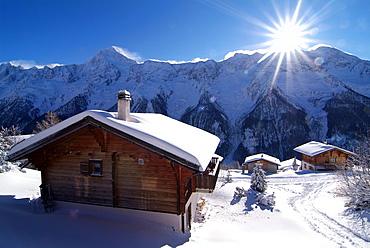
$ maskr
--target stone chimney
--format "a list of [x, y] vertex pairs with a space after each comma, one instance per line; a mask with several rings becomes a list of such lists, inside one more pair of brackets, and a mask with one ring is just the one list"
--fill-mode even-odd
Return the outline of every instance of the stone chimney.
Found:
[[124, 120], [126, 121], [130, 121], [130, 103], [131, 99], [130, 94], [127, 90], [120, 90], [118, 93], [118, 99], [117, 97], [118, 103], [118, 119]]

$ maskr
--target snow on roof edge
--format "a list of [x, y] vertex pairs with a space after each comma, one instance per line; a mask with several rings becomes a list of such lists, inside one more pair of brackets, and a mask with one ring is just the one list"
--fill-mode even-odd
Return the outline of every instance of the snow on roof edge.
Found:
[[262, 160], [268, 161], [275, 164], [280, 165], [281, 161], [279, 159], [272, 156], [268, 155], [264, 153], [259, 153], [261, 154], [257, 154], [249, 156], [245, 158], [244, 163], [255, 162], [253, 161]]
[[335, 149], [337, 149], [345, 153], [352, 154], [350, 155], [354, 155], [356, 154], [352, 152], [338, 147], [333, 145], [323, 143], [315, 141], [311, 141], [294, 148], [293, 150], [297, 152], [302, 153], [309, 156], [313, 157], [325, 152]]
[[88, 110], [59, 123], [23, 141], [12, 148], [7, 157], [11, 157], [20, 152], [28, 147], [43, 141], [52, 135], [66, 128], [88, 116], [113, 128], [128, 134], [168, 152], [200, 167], [200, 170], [204, 171], [215, 152], [220, 140], [217, 136], [200, 129], [160, 114], [142, 113], [143, 114], [132, 113], [130, 122], [120, 120], [116, 118], [116, 112], [109, 112], [98, 110]]

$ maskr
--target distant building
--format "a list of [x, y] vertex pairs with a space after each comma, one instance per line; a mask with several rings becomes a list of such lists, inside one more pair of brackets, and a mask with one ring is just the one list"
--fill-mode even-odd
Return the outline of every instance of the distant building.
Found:
[[97, 110], [85, 111], [51, 127], [17, 144], [9, 153], [7, 159], [13, 161], [27, 158], [33, 164], [41, 171], [42, 185], [48, 189], [42, 191], [42, 198], [51, 191], [54, 201], [61, 206], [71, 206], [77, 209], [89, 206], [95, 210], [99, 206], [105, 206], [105, 212], [119, 209], [125, 215], [137, 216], [164, 223], [183, 231], [189, 230], [195, 214], [196, 206], [200, 196], [199, 192], [212, 192], [215, 186], [219, 170], [220, 157], [214, 154], [219, 142], [219, 138], [207, 132], [160, 114], [146, 113], [130, 113], [130, 94], [126, 91], [120, 91], [118, 97], [118, 112], [109, 112]]
[[296, 157], [283, 161], [281, 161], [280, 164], [279, 170], [283, 171], [290, 170], [295, 170], [299, 169], [301, 165], [301, 161], [297, 159], [296, 160]]
[[277, 173], [278, 168], [280, 165], [280, 160], [267, 154], [261, 153], [262, 154], [258, 154], [246, 157], [244, 162], [242, 165], [242, 171], [244, 174], [247, 170], [249, 174], [253, 172], [253, 168], [258, 164], [262, 164], [262, 169], [267, 173]]
[[333, 145], [323, 143], [312, 141], [297, 147], [293, 149], [302, 155], [301, 162], [301, 170], [314, 170], [316, 171], [321, 170], [336, 170], [341, 166], [345, 164], [349, 157], [356, 155], [356, 154], [347, 150], [337, 147]]

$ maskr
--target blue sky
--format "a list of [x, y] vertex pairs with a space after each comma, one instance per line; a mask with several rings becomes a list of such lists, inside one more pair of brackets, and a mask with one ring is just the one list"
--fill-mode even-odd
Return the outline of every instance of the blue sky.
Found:
[[[54, 63], [69, 64], [81, 64], [100, 50], [114, 45], [126, 49], [140, 61], [144, 61], [148, 59], [189, 61], [195, 58], [222, 60], [228, 52], [239, 50], [252, 50], [269, 47], [265, 43], [271, 39], [269, 27], [274, 27], [273, 23], [288, 16], [292, 16], [299, 0], [145, 0], [21, 0], [0, 0], [0, 62], [23, 60], [41, 65]], [[298, 16], [301, 25], [306, 26], [308, 46], [323, 43], [336, 47], [364, 59], [370, 60], [370, 0], [302, 0]]]

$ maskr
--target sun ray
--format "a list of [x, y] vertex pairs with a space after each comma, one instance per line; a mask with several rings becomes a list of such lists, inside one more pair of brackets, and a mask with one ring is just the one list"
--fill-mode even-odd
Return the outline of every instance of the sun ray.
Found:
[[[276, 67], [273, 73], [270, 84], [270, 92], [275, 87], [281, 67], [285, 65], [287, 73], [293, 71], [293, 61], [306, 61], [308, 65], [315, 66], [314, 61], [308, 57], [305, 51], [310, 46], [322, 42], [313, 38], [320, 30], [315, 25], [321, 20], [329, 14], [330, 5], [334, 4], [335, 0], [329, 0], [323, 8], [316, 10], [310, 5], [305, 4], [303, 0], [299, 0], [295, 1], [295, 5], [289, 5], [290, 1], [286, 1], [285, 9], [281, 10], [281, 1], [277, 0], [272, 0], [272, 6], [274, 11], [261, 5], [260, 10], [264, 16], [264, 18], [250, 16], [242, 10], [234, 7], [228, 1], [222, 0], [203, 0], [207, 3], [229, 14], [237, 17], [247, 22], [254, 24], [257, 29], [253, 34], [258, 36], [267, 37], [266, 41], [257, 44], [246, 46], [246, 49], [253, 47], [257, 49], [265, 51], [257, 63], [264, 63], [263, 67], [266, 68], [272, 65]], [[293, 82], [293, 74], [286, 73], [287, 86]], [[267, 23], [262, 20], [267, 20]]]
[[271, 86], [274, 87], [281, 67], [285, 65], [290, 72], [292, 68], [292, 61], [302, 59], [306, 61], [314, 67], [314, 63], [306, 55], [305, 50], [315, 43], [322, 43], [312, 38], [320, 31], [318, 28], [314, 27], [317, 22], [323, 19], [326, 15], [330, 14], [329, 8], [335, 1], [329, 0], [322, 9], [314, 10], [312, 6], [305, 4], [303, 0], [299, 0], [295, 1], [295, 5], [289, 5], [290, 1], [285, 1], [285, 9], [281, 9], [281, 1], [277, 0], [271, 0], [273, 11], [265, 6], [261, 5], [259, 9], [264, 17], [260, 16], [258, 17], [250, 15], [241, 9], [234, 6], [228, 1], [224, 0], [202, 0], [207, 4], [235, 17], [239, 18], [243, 21], [254, 24], [257, 29], [254, 31], [253, 35], [261, 36], [267, 37], [266, 41], [256, 44], [246, 46], [245, 49], [253, 47], [257, 49], [266, 51], [257, 62], [260, 63], [264, 62], [264, 68], [272, 64], [276, 65], [272, 78]]
[[299, 13], [302, 1], [303, 0], [299, 0], [301, 1], [298, 1], [296, 8], [293, 15], [292, 20], [293, 23], [297, 23], [298, 25], [301, 23], [297, 22], [298, 14]]
[[284, 54], [282, 53], [280, 53], [276, 68], [274, 73], [272, 81], [270, 85], [270, 92], [271, 92], [275, 85], [279, 70], [281, 66], [282, 60], [283, 62]]
[[[301, 50], [308, 47], [307, 44], [311, 42], [311, 40], [305, 37], [310, 33], [309, 29], [312, 25], [305, 24], [303, 19], [307, 16], [307, 12], [303, 14], [303, 17], [300, 17], [300, 12], [302, 4], [302, 0], [299, 0], [293, 11], [292, 16], [288, 13], [284, 16], [279, 12], [275, 2], [274, 1], [274, 6], [277, 18], [278, 19], [273, 19], [270, 14], [266, 15], [272, 25], [264, 29], [270, 32], [265, 35], [271, 39], [264, 44], [268, 45], [268, 52], [261, 57], [258, 63], [260, 63], [269, 58], [268, 63], [264, 66], [269, 66], [273, 61], [277, 59], [275, 68], [270, 85], [270, 93], [275, 86], [281, 66], [282, 66], [284, 59], [287, 61], [286, 66], [287, 71], [291, 71], [292, 68], [291, 63], [292, 60], [298, 60], [300, 56], [305, 60], [309, 60], [306, 54]], [[286, 76], [289, 77], [289, 72]], [[288, 9], [285, 11], [288, 12]]]

